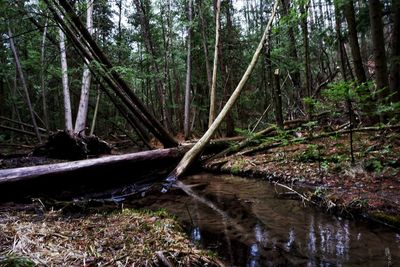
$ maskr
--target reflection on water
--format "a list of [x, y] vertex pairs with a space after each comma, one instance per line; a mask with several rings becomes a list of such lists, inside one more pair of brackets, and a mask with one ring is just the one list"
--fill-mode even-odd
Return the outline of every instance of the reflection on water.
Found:
[[274, 197], [275, 192], [273, 188], [265, 182], [251, 180], [230, 176], [217, 176], [209, 174], [202, 174], [186, 178], [183, 183], [178, 185], [182, 190], [175, 188], [165, 195], [149, 196], [132, 204], [156, 209], [163, 208], [176, 215], [187, 227], [193, 241], [218, 252], [229, 266], [393, 266], [400, 266], [400, 235], [383, 228], [369, 226], [364, 223], [356, 222], [327, 215], [310, 208], [304, 208], [298, 201], [278, 199]]

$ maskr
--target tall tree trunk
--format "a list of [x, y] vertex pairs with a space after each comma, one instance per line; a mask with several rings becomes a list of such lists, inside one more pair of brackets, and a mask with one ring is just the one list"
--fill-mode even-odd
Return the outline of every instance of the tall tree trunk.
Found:
[[205, 59], [206, 73], [207, 75], [208, 89], [210, 93], [212, 89], [212, 76], [209, 61], [209, 55], [207, 37], [205, 29], [206, 27], [206, 23], [204, 19], [203, 12], [202, 0], [198, 0], [200, 24], [201, 24], [201, 28], [202, 42]]
[[[224, 99], [228, 100], [232, 90], [234, 87], [233, 80], [235, 76], [231, 74], [231, 73], [234, 68], [233, 64], [228, 64], [230, 65], [226, 65], [227, 87], [225, 91], [226, 93]], [[226, 25], [228, 36], [233, 36], [234, 34], [233, 24], [231, 10], [232, 4], [232, 0], [227, 0], [226, 17]], [[229, 137], [234, 136], [235, 132], [235, 123], [233, 115], [233, 109], [227, 113], [225, 121], [226, 121], [226, 136]], [[234, 58], [232, 48], [233, 46], [232, 39], [226, 39], [227, 45], [225, 51], [229, 62], [233, 62]]]
[[391, 44], [391, 55], [390, 78], [390, 83], [391, 93], [394, 94], [392, 99], [394, 103], [395, 102], [400, 101], [400, 1], [396, 0], [392, 0], [392, 6], [393, 28]]
[[[265, 46], [264, 49], [264, 60], [266, 75], [266, 84], [265, 89], [266, 89], [265, 93], [264, 108], [265, 110], [270, 104], [271, 95], [273, 95], [273, 73], [271, 57], [271, 47], [269, 46]], [[270, 40], [266, 40], [268, 41], [269, 44]]]
[[93, 115], [92, 122], [90, 130], [90, 135], [93, 135], [96, 123], [97, 117], [98, 112], [100, 103], [101, 92], [99, 88], [97, 90], [97, 94], [95, 107]]
[[380, 91], [378, 95], [383, 104], [385, 97], [389, 96], [388, 91], [388, 79], [387, 64], [385, 50], [385, 41], [383, 32], [382, 13], [382, 9], [381, 4], [379, 0], [369, 0], [369, 11], [371, 27], [371, 31], [375, 64], [376, 85], [378, 90]]
[[156, 74], [155, 78], [157, 91], [159, 96], [162, 116], [162, 123], [167, 130], [169, 128], [168, 117], [168, 111], [166, 103], [166, 90], [165, 85], [162, 81], [161, 76], [161, 71], [157, 61], [156, 49], [155, 48], [150, 30], [150, 26], [149, 19], [146, 15], [149, 10], [146, 10], [144, 4], [142, 0], [134, 0], [134, 3], [139, 16], [141, 26], [141, 30], [143, 35], [145, 46], [148, 53], [150, 54], [152, 67], [152, 71]]
[[275, 69], [274, 76], [275, 83], [274, 84], [274, 101], [275, 117], [276, 123], [279, 128], [282, 129], [284, 128], [283, 114], [282, 107], [282, 98], [280, 84], [280, 71], [279, 69]]
[[353, 61], [354, 69], [357, 80], [359, 84], [366, 82], [366, 77], [365, 72], [362, 61], [358, 39], [356, 25], [355, 13], [354, 9], [353, 0], [346, 0], [343, 6], [344, 14], [346, 18], [348, 27], [349, 35], [349, 39]]
[[341, 26], [342, 22], [340, 9], [337, 3], [335, 1], [335, 7], [334, 5], [335, 11], [335, 27], [337, 39], [337, 43], [338, 47], [337, 48], [339, 57], [339, 61], [340, 71], [342, 75], [343, 80], [347, 81], [346, 62], [345, 49], [343, 41], [342, 31]]
[[[289, 22], [288, 34], [289, 40], [289, 53], [291, 58], [293, 62], [298, 62], [298, 55], [296, 47], [296, 41], [294, 29], [292, 23]], [[296, 101], [299, 107], [301, 105], [299, 97], [299, 93], [301, 86], [301, 78], [299, 70], [296, 68], [291, 75], [294, 88], [293, 96], [292, 96]], [[289, 16], [290, 0], [281, 0], [281, 5], [283, 13], [285, 16]]]
[[[85, 135], [85, 131], [89, 102], [89, 95], [91, 80], [91, 73], [87, 65], [89, 61], [85, 60], [85, 63], [83, 68], [82, 83], [81, 93], [80, 98], [79, 107], [76, 119], [74, 131], [75, 134], [80, 134]], [[93, 4], [94, 4], [93, 0], [87, 0], [87, 15], [86, 19], [87, 19], [86, 23], [87, 29], [92, 36], [93, 32]]]
[[46, 20], [43, 31], [41, 46], [41, 55], [40, 59], [41, 65], [40, 71], [41, 83], [42, 101], [43, 117], [46, 129], [49, 130], [49, 122], [47, 106], [47, 96], [45, 80], [45, 45], [47, 36], [48, 26], [48, 21], [46, 18]]
[[210, 127], [215, 119], [216, 115], [216, 83], [217, 79], [218, 59], [219, 35], [220, 23], [220, 18], [221, 0], [217, 0], [216, 6], [215, 17], [216, 26], [215, 27], [215, 33], [216, 31], [215, 39], [214, 56], [213, 65], [212, 82], [210, 94], [210, 103], [209, 118], [208, 127]]
[[189, 0], [188, 5], [188, 11], [189, 25], [187, 31], [187, 70], [186, 74], [185, 95], [185, 99], [184, 120], [184, 135], [185, 139], [188, 139], [190, 134], [190, 93], [191, 81], [192, 61], [191, 50], [192, 28], [192, 0]]
[[18, 51], [14, 43], [13, 36], [12, 32], [10, 27], [8, 27], [9, 39], [11, 49], [14, 56], [17, 71], [19, 75], [22, 86], [25, 94], [26, 100], [30, 114], [33, 127], [37, 138], [40, 143], [41, 143], [41, 138], [36, 121], [34, 112], [29, 93], [27, 86], [26, 80], [23, 72], [18, 53]]
[[59, 41], [60, 49], [60, 57], [61, 63], [62, 81], [63, 92], [64, 108], [64, 117], [65, 129], [68, 133], [72, 134], [73, 132], [72, 117], [72, 113], [70, 96], [68, 78], [68, 69], [66, 53], [65, 40], [64, 32], [60, 29], [59, 31], [60, 43]]
[[270, 17], [262, 37], [254, 54], [250, 63], [236, 88], [227, 102], [211, 126], [196, 144], [187, 152], [179, 163], [173, 171], [169, 175], [166, 180], [171, 183], [175, 181], [180, 177], [199, 155], [203, 151], [205, 147], [228, 113], [233, 107], [239, 96], [243, 88], [250, 76], [256, 64], [264, 45], [268, 46], [269, 45], [268, 41], [272, 23], [278, 6], [278, 0], [276, 0], [274, 6], [273, 10]]
[[308, 18], [309, 0], [307, 0], [305, 4], [304, 5], [300, 5], [300, 10], [302, 18], [301, 21], [301, 25], [303, 36], [304, 61], [305, 73], [306, 77], [305, 84], [305, 90], [304, 95], [307, 97], [311, 97], [312, 93], [311, 90], [311, 76], [310, 61], [309, 40], [308, 25], [308, 21], [307, 23]]

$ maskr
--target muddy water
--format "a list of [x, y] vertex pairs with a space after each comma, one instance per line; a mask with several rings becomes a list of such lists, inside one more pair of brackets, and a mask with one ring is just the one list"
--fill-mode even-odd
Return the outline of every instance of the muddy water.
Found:
[[184, 178], [184, 190], [178, 188], [172, 189], [169, 193], [161, 195], [150, 195], [131, 204], [135, 206], [153, 209], [165, 209], [176, 216], [185, 226], [193, 241], [218, 253], [229, 266], [400, 266], [400, 234], [382, 227], [372, 226], [362, 222], [357, 222], [324, 214], [311, 208], [304, 208], [300, 201], [277, 199], [273, 186], [265, 182], [240, 178], [233, 176], [218, 176], [210, 174], [200, 174]]

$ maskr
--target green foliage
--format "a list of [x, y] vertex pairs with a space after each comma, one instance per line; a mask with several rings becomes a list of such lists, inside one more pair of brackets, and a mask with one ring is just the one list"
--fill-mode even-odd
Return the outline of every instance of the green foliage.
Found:
[[322, 110], [324, 106], [323, 105], [320, 101], [311, 97], [307, 97], [303, 98], [303, 100], [304, 103], [308, 108], [314, 112], [317, 112]]
[[24, 257], [19, 256], [15, 255], [7, 255], [3, 257], [1, 255], [0, 258], [0, 266], [5, 267], [31, 267], [36, 266], [36, 264], [30, 260]]
[[314, 162], [320, 159], [320, 152], [318, 146], [319, 145], [311, 144], [307, 146], [307, 149], [299, 154], [296, 155], [296, 159], [301, 162], [307, 163], [310, 162]]
[[370, 159], [366, 159], [363, 163], [363, 168], [369, 172], [378, 172], [378, 173], [382, 171], [383, 169], [383, 165], [381, 161], [381, 160], [374, 158]]
[[249, 130], [247, 129], [235, 128], [235, 133], [236, 133], [241, 136], [248, 138], [250, 138], [254, 136], [255, 134]]
[[319, 186], [315, 188], [313, 195], [318, 196], [316, 197], [323, 198], [326, 194], [326, 190], [322, 187]]
[[361, 95], [356, 92], [365, 91], [369, 86], [366, 84], [357, 85], [357, 83], [353, 81], [338, 81], [340, 82], [330, 83], [326, 89], [322, 91], [322, 95], [326, 97], [329, 100], [335, 102], [340, 102], [348, 100], [355, 101], [365, 101], [365, 99], [360, 99]]

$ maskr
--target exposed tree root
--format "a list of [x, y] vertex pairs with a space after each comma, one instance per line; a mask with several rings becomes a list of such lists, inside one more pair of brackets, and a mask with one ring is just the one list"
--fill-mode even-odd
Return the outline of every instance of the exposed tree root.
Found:
[[38, 147], [34, 150], [33, 155], [38, 156], [46, 156], [51, 158], [68, 159], [75, 160], [88, 158], [86, 157], [90, 156], [94, 156], [104, 154], [111, 154], [111, 148], [106, 142], [101, 140], [95, 136], [88, 136], [72, 135], [64, 131], [59, 131], [53, 135], [49, 136], [48, 140], [45, 144]]

